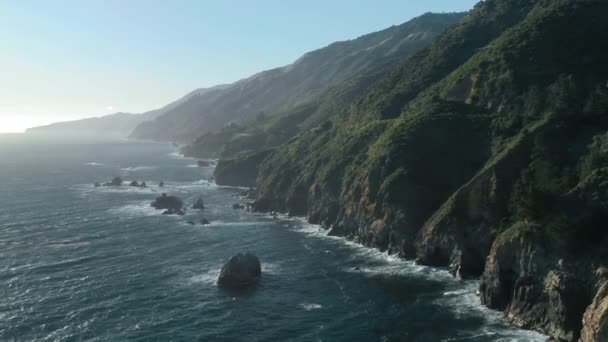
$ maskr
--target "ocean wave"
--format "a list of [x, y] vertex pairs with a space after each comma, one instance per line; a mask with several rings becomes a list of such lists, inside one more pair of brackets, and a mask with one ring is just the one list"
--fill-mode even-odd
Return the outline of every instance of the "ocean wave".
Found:
[[[108, 213], [115, 215], [124, 216], [131, 216], [129, 217], [138, 216], [154, 216], [162, 214], [162, 210], [157, 210], [151, 206], [149, 202], [144, 202], [129, 204], [119, 207], [109, 209]], [[175, 215], [170, 217], [176, 217]], [[168, 215], [162, 215], [165, 216], [170, 216]]]
[[85, 163], [85, 165], [92, 166], [103, 166], [106, 164], [95, 162], [88, 162], [90, 163]]

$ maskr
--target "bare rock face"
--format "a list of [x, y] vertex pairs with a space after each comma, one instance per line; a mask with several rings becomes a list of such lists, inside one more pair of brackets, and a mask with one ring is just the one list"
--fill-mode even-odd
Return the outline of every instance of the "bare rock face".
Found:
[[254, 254], [248, 253], [244, 254], [240, 253], [228, 259], [230, 260], [222, 267], [218, 280], [218, 286], [230, 289], [245, 289], [257, 285], [261, 277], [261, 264], [258, 258]]
[[[558, 341], [577, 341], [580, 335], [583, 314], [588, 305], [588, 290], [585, 285], [584, 270], [568, 264], [535, 241], [533, 236], [515, 233], [510, 236], [500, 236], [494, 243], [487, 261], [480, 288], [482, 303], [492, 308], [504, 311], [508, 320], [518, 326], [542, 331]], [[593, 321], [595, 317], [592, 312], [589, 319]]]
[[608, 341], [608, 279], [605, 279], [600, 282], [597, 293], [591, 304], [587, 309], [583, 317], [583, 327], [580, 339], [581, 342], [596, 342], [600, 341], [603, 342]]

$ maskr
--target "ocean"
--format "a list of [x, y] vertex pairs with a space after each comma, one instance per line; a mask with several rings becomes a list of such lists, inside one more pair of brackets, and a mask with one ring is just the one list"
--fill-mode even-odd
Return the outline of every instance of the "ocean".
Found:
[[[0, 330], [0, 341], [546, 341], [546, 336], [508, 326], [501, 313], [484, 308], [475, 293], [480, 282], [474, 280], [460, 281], [450, 276], [447, 270], [420, 266], [327, 234], [324, 230], [299, 218], [279, 217], [233, 209], [232, 205], [243, 200], [234, 196], [243, 189], [218, 186], [210, 180], [214, 168], [197, 168], [196, 161], [179, 156], [176, 148], [168, 144], [121, 141], [40, 141], [18, 136], [0, 137]], [[239, 295], [223, 291], [215, 285], [222, 264], [232, 255], [245, 251], [256, 252], [262, 263], [262, 281], [255, 290]], [[182, 198], [190, 207], [201, 196], [207, 207], [201, 211], [189, 209], [184, 217], [163, 215], [149, 205], [162, 192]], [[121, 176], [127, 183], [121, 187], [93, 187], [94, 182], [108, 182], [114, 176]], [[149, 188], [134, 188], [126, 185], [133, 180], [145, 181]], [[209, 225], [197, 224], [204, 218], [210, 221]], [[157, 187], [164, 180], [165, 188]]]

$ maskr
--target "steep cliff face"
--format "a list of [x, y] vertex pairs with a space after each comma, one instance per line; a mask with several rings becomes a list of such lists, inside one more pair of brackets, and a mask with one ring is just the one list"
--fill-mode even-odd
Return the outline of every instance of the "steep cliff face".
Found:
[[359, 98], [346, 111], [318, 127], [300, 135], [264, 160], [257, 179], [258, 197], [254, 206], [257, 210], [278, 210], [309, 217], [309, 221], [325, 225], [332, 233], [417, 260], [424, 265], [449, 266], [452, 274], [462, 277], [482, 275], [482, 300], [489, 306], [504, 311], [514, 324], [541, 330], [560, 341], [599, 340], [605, 330], [605, 313], [600, 280], [593, 273], [606, 263], [608, 208], [605, 204], [608, 130], [608, 20], [608, 3], [599, 1], [532, 1], [496, 0], [481, 2], [463, 21], [437, 39], [436, 43], [406, 61]]
[[592, 302], [586, 310], [583, 319], [583, 327], [580, 338], [581, 342], [604, 341], [608, 341], [608, 288], [607, 269], [601, 269], [597, 271], [598, 275], [601, 279], [596, 286], [598, 289]]
[[133, 138], [191, 143], [198, 137], [208, 132], [215, 133], [231, 122], [242, 123], [253, 120], [262, 112], [268, 115], [287, 111], [299, 105], [315, 101], [328, 90], [352, 77], [384, 70], [400, 60], [429, 45], [434, 39], [439, 34], [462, 18], [462, 13], [442, 14], [433, 14], [429, 13], [403, 24], [347, 41], [334, 43], [324, 48], [306, 54], [290, 65], [262, 72], [234, 83], [222, 89], [193, 98], [154, 120], [138, 126], [132, 134]]
[[529, 233], [516, 234], [512, 236], [503, 236], [496, 240], [488, 258], [485, 271], [482, 279], [481, 292], [482, 302], [490, 307], [505, 311], [508, 319], [514, 324], [527, 328], [533, 328], [543, 331], [559, 341], [577, 341], [582, 327], [582, 317], [585, 310], [591, 302], [591, 293], [587, 275], [589, 271], [574, 260], [563, 259], [549, 249]]

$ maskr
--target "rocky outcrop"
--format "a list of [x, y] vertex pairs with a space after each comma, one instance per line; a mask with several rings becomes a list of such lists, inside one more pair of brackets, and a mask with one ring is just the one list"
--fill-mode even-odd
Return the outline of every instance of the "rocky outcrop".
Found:
[[[480, 288], [482, 303], [492, 308], [504, 311], [508, 320], [520, 327], [542, 331], [557, 341], [577, 341], [581, 333], [583, 313], [587, 310], [589, 335], [598, 330], [593, 325], [603, 313], [589, 306], [592, 297], [589, 285], [589, 273], [585, 264], [572, 260], [566, 260], [559, 257], [555, 251], [546, 248], [539, 236], [521, 232], [525, 223], [520, 223], [502, 234], [494, 243], [488, 257]], [[597, 304], [601, 307], [601, 299]]]
[[222, 267], [218, 280], [218, 285], [225, 288], [232, 289], [245, 289], [257, 285], [261, 277], [261, 264], [258, 258], [253, 254], [249, 253], [243, 254], [240, 253], [228, 259], [230, 260]]
[[156, 201], [152, 202], [151, 206], [158, 210], [165, 209], [175, 211], [180, 211], [183, 207], [183, 201], [175, 196], [169, 196], [164, 192], [160, 197], [156, 198]]
[[211, 163], [205, 160], [198, 160], [197, 163], [198, 166], [201, 167], [207, 167], [211, 166]]
[[194, 204], [192, 208], [200, 210], [205, 209], [205, 207], [203, 199], [199, 197], [195, 204]]
[[268, 151], [257, 152], [252, 154], [248, 154], [230, 159], [224, 159], [219, 161], [214, 172], [215, 182], [219, 185], [239, 186], [248, 187], [255, 187], [259, 166], [265, 158], [271, 154], [273, 150], [266, 150]]
[[604, 342], [608, 341], [608, 270], [602, 268], [601, 270], [595, 273], [601, 278], [597, 285], [597, 292], [590, 306], [587, 308], [583, 317], [583, 327], [580, 339], [581, 342]]

